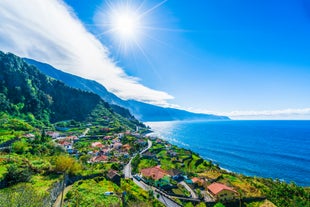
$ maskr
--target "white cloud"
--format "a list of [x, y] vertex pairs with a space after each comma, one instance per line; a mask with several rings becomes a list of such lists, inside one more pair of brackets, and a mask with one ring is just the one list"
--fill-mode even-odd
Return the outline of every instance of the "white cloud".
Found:
[[203, 110], [194, 110], [197, 112], [213, 114], [219, 115], [228, 116], [233, 119], [268, 119], [272, 120], [271, 119], [275, 120], [276, 119], [280, 120], [289, 119], [306, 119], [308, 120], [310, 116], [310, 108], [305, 108], [301, 109], [293, 109], [273, 110], [265, 110], [253, 111], [255, 110], [247, 111], [242, 111], [222, 112], [215, 112]]
[[69, 7], [59, 0], [0, 0], [0, 50], [14, 53], [20, 56], [31, 58], [39, 61], [48, 63], [64, 71], [80, 76], [97, 81], [104, 85], [110, 91], [124, 99], [133, 99], [160, 105], [167, 105], [167, 100], [174, 98], [165, 92], [154, 90], [140, 84], [137, 78], [127, 75], [122, 68], [118, 67], [114, 61], [110, 58], [108, 49], [94, 36], [88, 32], [80, 21], [74, 14]]

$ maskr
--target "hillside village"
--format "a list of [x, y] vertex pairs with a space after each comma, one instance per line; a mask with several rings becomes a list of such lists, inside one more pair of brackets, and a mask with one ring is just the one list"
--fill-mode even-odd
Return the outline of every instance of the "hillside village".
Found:
[[[1, 137], [0, 164], [0, 203], [15, 202], [22, 206], [26, 206], [27, 202], [21, 199], [20, 194], [11, 194], [15, 192], [29, 191], [29, 203], [33, 197], [37, 198], [38, 206], [42, 206], [42, 201], [47, 206], [59, 206], [61, 200], [64, 206], [88, 206], [94, 203], [98, 206], [213, 206], [276, 206], [272, 203], [277, 203], [277, 206], [290, 206], [285, 203], [294, 202], [296, 192], [306, 199], [309, 194], [305, 188], [275, 180], [255, 177], [250, 177], [226, 171], [210, 161], [204, 159], [190, 150], [177, 147], [162, 139], [149, 135], [150, 130], [146, 127], [129, 128], [125, 127], [114, 127], [115, 123], [109, 119], [104, 118], [100, 121], [82, 123], [71, 120], [55, 123], [53, 127], [38, 129], [31, 126], [24, 121], [2, 114], [1, 121], [3, 129]], [[299, 200], [306, 204], [307, 200]]]
[[[107, 178], [119, 185], [122, 178], [133, 180], [143, 190], [156, 192], [158, 196], [162, 196], [173, 201], [177, 205], [183, 205], [188, 202], [195, 204], [204, 203], [213, 205], [218, 202], [227, 203], [237, 203], [241, 199], [255, 201], [264, 201], [265, 197], [254, 187], [239, 188], [240, 186], [234, 186], [232, 182], [227, 182], [226, 178], [235, 179], [239, 179], [222, 170], [209, 161], [204, 160], [196, 154], [188, 150], [179, 148], [159, 138], [145, 135], [135, 131], [128, 130], [124, 132], [116, 133], [111, 133], [108, 128], [101, 128], [90, 126], [83, 131], [81, 135], [70, 133], [55, 131], [47, 131], [46, 134], [52, 138], [54, 142], [62, 147], [72, 156], [77, 157], [90, 165], [98, 165], [105, 169], [105, 174]], [[126, 166], [130, 165], [130, 172], [126, 172]]]

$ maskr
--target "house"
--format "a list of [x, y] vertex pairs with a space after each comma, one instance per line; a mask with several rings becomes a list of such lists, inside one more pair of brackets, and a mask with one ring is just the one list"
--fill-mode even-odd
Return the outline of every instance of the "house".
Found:
[[128, 144], [126, 144], [122, 146], [122, 150], [126, 152], [130, 152], [129, 151], [131, 148], [132, 147]]
[[195, 177], [194, 177], [191, 179], [193, 183], [199, 186], [203, 186], [205, 182], [205, 180], [201, 178]]
[[102, 162], [108, 161], [108, 157], [104, 155], [100, 155], [102, 156], [98, 156], [92, 157], [89, 161], [89, 163], [93, 163]]
[[142, 176], [155, 180], [158, 180], [162, 178], [167, 175], [169, 174], [165, 171], [166, 170], [161, 169], [159, 165], [158, 166], [142, 169], [141, 169], [140, 173], [141, 171]]
[[138, 139], [137, 142], [136, 140], [134, 144], [136, 144], [140, 146], [147, 146], [148, 143], [146, 143], [148, 142], [142, 139]]
[[106, 136], [105, 135], [104, 140], [108, 140], [113, 139], [113, 136]]
[[125, 133], [125, 135], [130, 135], [131, 131], [130, 130], [126, 130]]
[[116, 149], [121, 149], [122, 145], [123, 146], [120, 142], [117, 142], [113, 144], [113, 148]]
[[176, 169], [171, 169], [166, 172], [173, 178], [171, 179], [173, 179], [177, 181], [182, 181], [184, 179], [182, 175], [182, 172], [180, 170]]
[[143, 158], [152, 159], [156, 158], [156, 155], [148, 151], [142, 154], [142, 156]]
[[96, 148], [94, 147], [102, 148], [105, 146], [100, 142], [95, 142], [91, 144], [91, 147]]
[[34, 140], [35, 139], [35, 135], [31, 133], [27, 133], [29, 134], [25, 134], [22, 136], [31, 140]]
[[117, 173], [117, 171], [110, 169], [112, 170], [109, 170], [107, 174], [107, 178], [118, 185], [119, 187], [120, 185], [121, 176]]
[[218, 201], [226, 201], [235, 199], [237, 197], [238, 193], [233, 189], [232, 188], [220, 183], [216, 183], [216, 182], [208, 186], [207, 189], [210, 195], [216, 199]]
[[75, 141], [79, 139], [77, 136], [72, 136], [74, 135], [70, 136], [67, 136], [66, 139], [68, 141]]
[[122, 139], [124, 137], [124, 133], [119, 133], [118, 136], [119, 139]]
[[163, 140], [157, 138], [156, 141], [156, 143], [160, 143], [158, 144], [163, 143]]
[[168, 156], [172, 157], [176, 157], [177, 155], [177, 153], [176, 152], [172, 150], [168, 150], [167, 153]]
[[59, 137], [61, 135], [57, 132], [51, 131], [47, 131], [46, 134], [47, 135], [53, 138], [54, 139]]

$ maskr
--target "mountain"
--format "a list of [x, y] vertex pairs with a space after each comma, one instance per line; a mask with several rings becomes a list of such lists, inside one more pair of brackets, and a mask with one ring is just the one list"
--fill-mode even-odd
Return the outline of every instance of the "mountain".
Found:
[[61, 81], [72, 87], [91, 92], [95, 93], [102, 97], [102, 99], [113, 105], [115, 104], [119, 106], [127, 108], [135, 117], [142, 121], [161, 121], [184, 120], [227, 120], [230, 118], [223, 116], [218, 116], [210, 114], [203, 114], [188, 112], [188, 111], [171, 108], [166, 108], [145, 103], [133, 100], [123, 100], [107, 90], [104, 86], [95, 81], [82, 78], [62, 71], [55, 68], [50, 65], [43, 63], [39, 62], [35, 60], [24, 58], [25, 61], [35, 66], [41, 70], [45, 74]]
[[41, 72], [34, 66], [27, 63], [22, 59], [10, 53], [6, 54], [0, 51], [0, 111], [8, 113], [16, 116], [23, 115], [32, 116], [46, 123], [67, 120], [86, 121], [93, 118], [98, 118], [98, 116], [107, 117], [118, 122], [121, 122], [134, 127], [136, 123], [139, 126], [139, 122], [130, 114], [128, 110], [117, 106], [111, 106], [98, 95], [88, 91], [82, 90], [67, 86], [63, 82], [47, 76]]

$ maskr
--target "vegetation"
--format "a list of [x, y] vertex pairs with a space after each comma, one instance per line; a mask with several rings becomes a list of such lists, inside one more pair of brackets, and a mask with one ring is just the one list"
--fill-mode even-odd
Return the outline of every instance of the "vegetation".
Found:
[[[154, 140], [153, 145], [147, 156], [137, 153], [146, 146], [146, 139], [137, 134], [128, 132], [135, 130], [138, 125], [141, 133], [147, 131], [143, 124], [136, 120], [127, 110], [120, 107], [108, 104], [94, 94], [69, 87], [63, 83], [43, 75], [34, 67], [29, 65], [19, 58], [13, 55], [0, 52], [0, 206], [45, 206], [50, 194], [50, 190], [67, 176], [71, 178], [86, 179], [75, 182], [65, 197], [65, 206], [122, 206], [123, 201], [128, 206], [164, 206], [154, 196], [154, 191], [144, 191], [131, 180], [122, 179], [118, 185], [107, 179], [108, 172], [115, 169], [121, 177], [123, 167], [133, 155], [132, 168], [133, 173], [138, 173], [141, 169], [158, 165], [165, 170], [178, 169], [190, 179], [196, 177], [205, 181], [203, 184], [192, 184], [192, 187], [201, 198], [203, 190], [212, 182], [219, 182], [233, 187], [238, 193], [242, 206], [251, 206], [272, 205], [271, 202], [280, 207], [297, 206], [310, 206], [310, 189], [277, 180], [244, 176], [239, 174], [227, 172], [211, 162], [203, 159], [197, 154], [189, 150], [176, 147], [162, 140]], [[69, 144], [75, 151], [72, 156], [67, 153], [64, 147], [47, 135], [48, 130], [60, 133], [64, 137], [79, 137], [77, 141], [72, 139]], [[169, 177], [162, 186], [172, 187], [171, 192], [177, 195], [189, 197], [190, 193], [185, 187]], [[102, 162], [95, 162], [89, 161], [97, 156], [109, 157]], [[127, 145], [127, 150], [122, 148], [115, 150], [113, 144]], [[244, 202], [245, 198], [260, 198], [260, 201]], [[93, 142], [100, 142], [104, 147], [91, 147]], [[189, 202], [183, 202], [175, 200], [185, 206], [194, 206]], [[196, 206], [205, 206], [203, 201]], [[225, 206], [221, 202], [214, 206]], [[269, 201], [262, 201], [266, 197]]]
[[149, 193], [145, 191], [141, 191], [141, 189], [130, 180], [122, 180], [120, 187], [115, 184], [114, 183], [101, 178], [97, 178], [99, 179], [94, 179], [79, 181], [75, 183], [71, 189], [67, 194], [65, 200], [65, 206], [78, 206], [82, 207], [95, 206], [122, 206], [124, 201], [127, 206], [159, 206], [157, 207], [164, 206], [159, 202]]
[[[42, 126], [43, 122], [46, 126], [51, 122], [55, 122], [65, 120], [69, 120], [84, 121], [100, 117], [109, 117], [113, 122], [116, 128], [121, 126], [120, 122], [127, 122], [123, 124], [134, 128], [133, 123], [144, 126], [140, 123], [123, 108], [114, 106], [112, 107], [118, 111], [114, 112], [110, 105], [102, 100], [98, 95], [88, 92], [66, 86], [63, 82], [50, 78], [43, 74], [35, 67], [24, 62], [24, 60], [12, 54], [6, 54], [0, 51], [0, 111], [8, 114], [25, 118], [29, 121], [39, 120], [39, 123], [35, 122], [31, 124]], [[18, 128], [18, 123], [12, 125]], [[127, 116], [121, 116], [118, 112]]]

